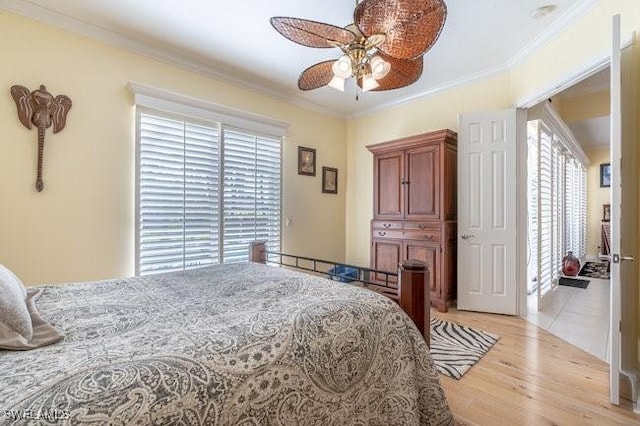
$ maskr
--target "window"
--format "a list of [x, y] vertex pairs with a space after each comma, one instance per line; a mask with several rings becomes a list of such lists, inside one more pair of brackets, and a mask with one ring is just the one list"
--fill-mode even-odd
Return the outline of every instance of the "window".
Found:
[[140, 113], [139, 118], [138, 192], [138, 272], [142, 275], [157, 272], [166, 272], [207, 265], [219, 262], [219, 163], [220, 136], [218, 126], [203, 125], [172, 119], [149, 113]]
[[248, 246], [252, 240], [266, 240], [268, 250], [280, 251], [280, 202], [281, 198], [280, 177], [281, 164], [280, 141], [272, 138], [262, 137], [241, 131], [224, 130], [223, 215], [224, 226], [223, 237], [224, 246], [223, 257], [224, 263], [243, 261], [248, 260]]
[[575, 257], [584, 258], [586, 246], [586, 168], [578, 159], [583, 153], [574, 149], [567, 136], [548, 125], [544, 119], [530, 120], [528, 126], [528, 191], [529, 239], [529, 263], [528, 267], [529, 283], [528, 289], [529, 293], [537, 290], [539, 296], [546, 294], [556, 285], [560, 277], [563, 256], [569, 251], [573, 251]]
[[[143, 275], [190, 269], [213, 264], [247, 261], [249, 242], [257, 239], [266, 240], [268, 250], [279, 251], [281, 234], [281, 144], [284, 130], [281, 126], [271, 135], [261, 131], [270, 128], [260, 116], [255, 123], [246, 117], [228, 116], [219, 113], [219, 106], [214, 112], [191, 108], [192, 115], [177, 114], [146, 107], [150, 102], [135, 91], [137, 104], [136, 229], [136, 274]], [[243, 129], [214, 119], [227, 118], [235, 124], [245, 125]], [[178, 112], [181, 105], [173, 105]]]

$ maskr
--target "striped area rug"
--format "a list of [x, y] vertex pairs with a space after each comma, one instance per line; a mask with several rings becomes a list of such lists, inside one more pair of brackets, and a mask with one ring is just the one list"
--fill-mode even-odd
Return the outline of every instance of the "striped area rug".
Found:
[[460, 379], [481, 357], [485, 355], [498, 340], [499, 336], [443, 320], [432, 318], [430, 324], [431, 332], [430, 351], [438, 372], [454, 379]]

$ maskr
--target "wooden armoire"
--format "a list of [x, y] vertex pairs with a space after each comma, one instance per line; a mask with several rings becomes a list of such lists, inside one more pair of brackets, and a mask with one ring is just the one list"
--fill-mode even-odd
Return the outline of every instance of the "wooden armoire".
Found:
[[378, 270], [395, 272], [401, 260], [414, 259], [425, 261], [429, 266], [431, 304], [440, 311], [445, 312], [456, 297], [456, 255], [457, 199], [456, 195], [457, 159], [457, 134], [450, 130], [441, 130], [383, 143], [367, 146], [374, 156], [374, 210], [371, 225], [371, 267]]

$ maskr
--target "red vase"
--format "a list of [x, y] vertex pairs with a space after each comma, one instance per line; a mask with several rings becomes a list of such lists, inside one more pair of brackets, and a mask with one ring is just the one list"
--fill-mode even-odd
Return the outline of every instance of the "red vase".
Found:
[[580, 269], [580, 263], [579, 259], [574, 256], [572, 251], [569, 251], [563, 259], [562, 264], [562, 271], [563, 275], [568, 276], [576, 276]]

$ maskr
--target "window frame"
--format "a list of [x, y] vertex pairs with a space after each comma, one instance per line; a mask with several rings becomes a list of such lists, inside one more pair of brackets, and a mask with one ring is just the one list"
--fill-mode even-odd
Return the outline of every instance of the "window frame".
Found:
[[136, 83], [130, 82], [127, 87], [134, 95], [135, 128], [134, 141], [135, 158], [134, 171], [134, 192], [135, 196], [134, 209], [134, 225], [135, 229], [134, 244], [134, 264], [136, 277], [140, 275], [140, 198], [141, 192], [140, 183], [141, 137], [141, 114], [153, 115], [171, 120], [179, 120], [194, 124], [212, 127], [217, 125], [220, 137], [219, 153], [219, 167], [220, 189], [218, 196], [220, 223], [218, 244], [220, 252], [219, 263], [223, 263], [224, 255], [223, 233], [224, 229], [223, 204], [224, 175], [224, 133], [226, 129], [250, 133], [256, 137], [261, 137], [280, 140], [279, 148], [280, 166], [278, 181], [280, 189], [278, 230], [280, 247], [282, 247], [282, 226], [284, 191], [283, 179], [284, 165], [284, 146], [289, 123], [227, 107], [204, 100], [191, 97]]

